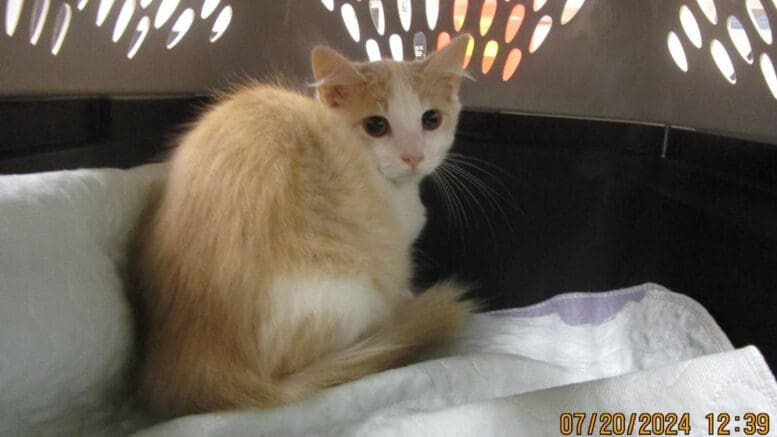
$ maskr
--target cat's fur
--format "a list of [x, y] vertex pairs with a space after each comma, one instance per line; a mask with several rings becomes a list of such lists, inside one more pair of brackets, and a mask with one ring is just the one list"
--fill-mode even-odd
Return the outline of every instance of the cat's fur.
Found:
[[[319, 390], [403, 363], [420, 348], [452, 332], [474, 308], [470, 302], [460, 300], [464, 288], [453, 283], [439, 283], [414, 298], [410, 291], [411, 245], [426, 221], [418, 192], [418, 182], [440, 164], [452, 142], [460, 108], [458, 92], [466, 40], [463, 36], [422, 62], [350, 63], [331, 49], [317, 48], [311, 56], [321, 102], [276, 86], [249, 85], [221, 100], [184, 136], [172, 159], [169, 177], [158, 204], [140, 234], [138, 259], [145, 340], [141, 379], [142, 394], [152, 410], [165, 415], [244, 407], [271, 407], [298, 400]], [[379, 139], [365, 134], [361, 120], [374, 114], [387, 117], [392, 131]], [[421, 115], [429, 109], [440, 109], [443, 119], [439, 129], [422, 130]], [[401, 157], [404, 152], [425, 155], [415, 171]]]

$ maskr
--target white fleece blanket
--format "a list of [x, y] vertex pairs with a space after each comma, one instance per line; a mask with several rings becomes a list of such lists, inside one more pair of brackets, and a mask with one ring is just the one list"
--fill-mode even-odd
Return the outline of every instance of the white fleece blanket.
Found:
[[[607, 413], [624, 413], [624, 430], [608, 427], [617, 435], [636, 435], [645, 420], [640, 413], [687, 414], [690, 435], [707, 435], [707, 413], [730, 413], [730, 435], [743, 435], [745, 412], [777, 415], [777, 384], [759, 352], [753, 347], [735, 350], [709, 314], [695, 301], [652, 284], [609, 292], [565, 294], [531, 307], [478, 315], [460, 337], [430, 353], [423, 362], [373, 375], [326, 391], [304, 403], [274, 410], [235, 412], [189, 416], [153, 425], [126, 396], [133, 383], [125, 374], [133, 356], [131, 311], [126, 301], [123, 276], [128, 236], [155, 183], [164, 176], [162, 166], [145, 166], [131, 170], [89, 170], [0, 177], [0, 435], [121, 435], [135, 432], [142, 436], [369, 435], [559, 435], [569, 425], [574, 436], [579, 418], [565, 413], [585, 413], [581, 435], [599, 435], [608, 428], [598, 417]], [[626, 429], [633, 416], [633, 430]]]

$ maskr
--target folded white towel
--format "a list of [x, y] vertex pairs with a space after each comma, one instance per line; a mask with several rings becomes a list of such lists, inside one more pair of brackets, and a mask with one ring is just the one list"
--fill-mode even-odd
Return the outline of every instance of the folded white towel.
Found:
[[[623, 413], [626, 425], [634, 414], [633, 436], [647, 420], [641, 413], [662, 414], [656, 421], [677, 414], [676, 431], [685, 412], [691, 435], [707, 435], [707, 413], [730, 413], [732, 420], [730, 430], [735, 436], [733, 418], [751, 412], [774, 416], [777, 411], [777, 385], [759, 352], [752, 347], [735, 351], [708, 313], [697, 302], [652, 284], [636, 287], [607, 293], [565, 294], [533, 307], [480, 315], [460, 338], [436, 352], [436, 359], [384, 372], [325, 391], [319, 396], [301, 404], [275, 410], [209, 414], [182, 418], [147, 429], [141, 436], [356, 435], [405, 435], [442, 436], [560, 435], [562, 413], [587, 413], [583, 431], [588, 431], [592, 414]], [[594, 418], [594, 435], [599, 435], [603, 424]]]

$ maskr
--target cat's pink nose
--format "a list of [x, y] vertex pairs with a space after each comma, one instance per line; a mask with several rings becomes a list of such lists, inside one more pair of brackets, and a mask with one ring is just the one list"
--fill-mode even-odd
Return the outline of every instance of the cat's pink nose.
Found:
[[424, 159], [424, 155], [422, 154], [405, 153], [401, 155], [401, 159], [409, 165], [414, 169], [417, 167], [420, 162]]

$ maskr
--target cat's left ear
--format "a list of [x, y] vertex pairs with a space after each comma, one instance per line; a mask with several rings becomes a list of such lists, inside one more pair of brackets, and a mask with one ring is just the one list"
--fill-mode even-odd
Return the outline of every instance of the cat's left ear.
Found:
[[424, 72], [450, 78], [458, 84], [462, 77], [469, 77], [463, 67], [463, 63], [466, 55], [467, 49], [471, 36], [468, 34], [462, 34], [455, 38], [447, 45], [443, 48], [431, 54], [423, 61], [424, 65]]
[[323, 46], [313, 48], [311, 59], [313, 72], [319, 94], [323, 102], [332, 107], [340, 106], [357, 92], [359, 88], [364, 86], [364, 79], [350, 61], [334, 50]]

